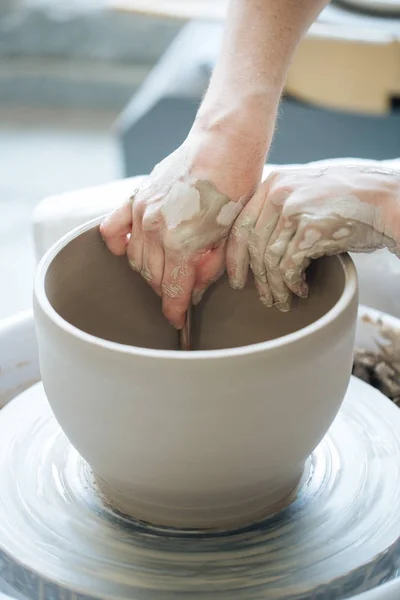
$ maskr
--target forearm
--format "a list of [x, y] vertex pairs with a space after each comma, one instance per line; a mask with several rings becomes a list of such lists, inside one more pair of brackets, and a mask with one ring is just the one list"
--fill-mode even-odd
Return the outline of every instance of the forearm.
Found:
[[207, 91], [191, 131], [191, 137], [195, 138], [197, 146], [197, 172], [199, 176], [211, 167], [222, 173], [216, 186], [232, 198], [248, 198], [261, 179], [262, 171], [273, 135], [280, 98], [290, 64], [298, 44], [310, 25], [328, 0], [231, 0], [222, 47]]
[[249, 127], [249, 118], [260, 128], [260, 119], [269, 119], [276, 112], [289, 67], [299, 42], [328, 0], [231, 0], [222, 48], [207, 92], [197, 118], [206, 128], [219, 127], [227, 121], [236, 120], [240, 126], [241, 119]]

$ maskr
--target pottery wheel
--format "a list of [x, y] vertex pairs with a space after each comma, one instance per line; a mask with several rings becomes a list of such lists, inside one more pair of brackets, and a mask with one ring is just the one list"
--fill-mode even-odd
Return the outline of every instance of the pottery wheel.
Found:
[[18, 592], [31, 600], [87, 600], [91, 599], [168, 600], [177, 599], [282, 600], [336, 600], [376, 586], [395, 575], [400, 561], [400, 410], [367, 384], [353, 378], [341, 411], [329, 432], [311, 457], [308, 474], [292, 504], [277, 515], [240, 531], [214, 533], [186, 532], [155, 528], [131, 521], [106, 509], [92, 487], [90, 470], [68, 442], [52, 415], [41, 385], [36, 385], [13, 401], [0, 414], [0, 576]]

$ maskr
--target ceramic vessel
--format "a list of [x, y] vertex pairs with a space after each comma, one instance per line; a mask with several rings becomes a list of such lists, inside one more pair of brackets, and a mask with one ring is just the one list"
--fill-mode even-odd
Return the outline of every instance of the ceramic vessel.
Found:
[[[8, 410], [0, 413], [0, 452], [4, 460], [0, 477], [2, 508], [0, 512], [0, 590], [10, 600], [23, 597], [32, 600], [66, 600], [110, 598], [110, 579], [123, 590], [120, 597], [172, 598], [175, 583], [178, 589], [177, 597], [199, 596], [199, 586], [207, 599], [216, 597], [215, 580], [222, 587], [224, 598], [294, 598], [286, 584], [296, 572], [314, 593], [307, 594], [307, 599], [398, 600], [400, 596], [399, 574], [390, 582], [383, 572], [395, 568], [399, 555], [395, 544], [382, 554], [377, 543], [378, 538], [395, 540], [394, 521], [398, 522], [397, 501], [399, 479], [394, 476], [399, 464], [393, 437], [398, 438], [397, 416], [376, 390], [353, 378], [338, 416], [329, 432], [313, 454], [313, 474], [288, 510], [266, 521], [273, 526], [267, 528], [280, 551], [269, 551], [264, 522], [235, 533], [193, 535], [136, 524], [116, 514], [112, 517], [86, 481], [87, 469], [58, 429], [42, 392], [35, 385], [21, 396], [20, 391], [32, 385], [32, 374], [22, 365], [37, 364], [32, 314], [23, 313], [0, 321], [0, 390], [3, 383], [14, 400]], [[373, 351], [382, 343], [382, 326], [400, 330], [400, 321], [388, 315], [360, 306], [355, 344], [358, 348]], [[346, 573], [339, 581], [327, 568], [326, 558], [334, 570]], [[126, 580], [141, 587], [133, 593], [127, 594]], [[292, 540], [297, 531], [302, 541], [299, 554]], [[314, 565], [313, 556], [318, 558], [311, 577], [304, 564]], [[280, 578], [270, 574], [274, 564], [279, 566]], [[15, 349], [14, 362], [10, 362], [10, 341]], [[304, 592], [297, 580], [295, 590], [299, 596]], [[228, 551], [210, 557], [218, 547]], [[278, 536], [274, 531], [276, 520], [281, 524]], [[324, 580], [325, 584], [315, 589], [316, 579]], [[193, 571], [193, 563], [202, 564], [202, 569]], [[250, 559], [243, 563], [243, 548]], [[355, 444], [349, 448], [349, 432]], [[327, 534], [327, 526], [332, 527], [332, 535]], [[48, 420], [43, 423], [43, 411]], [[8, 444], [14, 439], [14, 449]], [[7, 544], [5, 526], [9, 536]]]
[[68, 233], [48, 251], [39, 264], [36, 277], [34, 307], [42, 381], [53, 411], [68, 438], [92, 468], [99, 488], [109, 506], [138, 519], [158, 524], [187, 528], [231, 528], [256, 520], [278, 509], [289, 500], [301, 478], [309, 456], [325, 434], [340, 408], [350, 378], [357, 311], [357, 279], [354, 265], [348, 256], [323, 258], [309, 267], [310, 297], [306, 300], [295, 300], [290, 314], [262, 307], [250, 278], [246, 290], [233, 292], [224, 278], [214, 285], [193, 313], [193, 352], [177, 351], [177, 333], [162, 316], [160, 301], [141, 276], [131, 271], [125, 258], [110, 255], [99, 234], [99, 218]]

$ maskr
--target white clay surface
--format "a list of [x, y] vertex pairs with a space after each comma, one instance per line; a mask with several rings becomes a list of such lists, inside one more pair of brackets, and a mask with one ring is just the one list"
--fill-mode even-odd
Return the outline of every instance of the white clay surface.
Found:
[[43, 259], [36, 278], [35, 311], [42, 379], [54, 413], [73, 444], [94, 469], [103, 492], [122, 511], [149, 522], [182, 527], [227, 528], [260, 519], [292, 492], [302, 473], [305, 461], [328, 429], [343, 400], [351, 370], [357, 308], [357, 288], [354, 268], [349, 258], [326, 258], [309, 298], [301, 302], [287, 315], [267, 311], [259, 302], [254, 286], [240, 292], [232, 291], [227, 282], [219, 281], [193, 313], [193, 339], [198, 352], [177, 352], [177, 335], [162, 316], [160, 301], [140, 275], [131, 272], [124, 257], [114, 257], [106, 249], [94, 224], [89, 224], [68, 236]]

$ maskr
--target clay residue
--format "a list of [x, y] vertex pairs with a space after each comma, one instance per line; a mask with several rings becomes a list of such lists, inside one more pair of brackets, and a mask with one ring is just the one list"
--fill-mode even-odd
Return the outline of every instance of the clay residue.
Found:
[[395, 403], [400, 406], [400, 329], [396, 328], [384, 323], [381, 319], [374, 321], [369, 315], [365, 315], [361, 318], [364, 323], [371, 324], [378, 327], [379, 334], [383, 341], [375, 340], [378, 350], [377, 352], [373, 352], [357, 349], [354, 356], [353, 375], [361, 379], [374, 387], [380, 391]]

